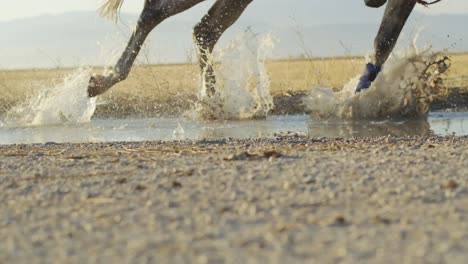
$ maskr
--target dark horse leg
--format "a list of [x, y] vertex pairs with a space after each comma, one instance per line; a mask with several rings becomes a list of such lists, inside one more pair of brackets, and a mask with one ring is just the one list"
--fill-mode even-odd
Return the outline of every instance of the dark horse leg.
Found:
[[216, 82], [213, 68], [210, 60], [210, 56], [216, 44], [222, 35], [241, 15], [245, 9], [253, 0], [217, 0], [206, 16], [202, 18], [201, 22], [196, 25], [194, 29], [194, 38], [198, 51], [198, 56], [201, 73], [205, 86], [207, 95], [211, 96], [215, 94], [215, 82]]
[[396, 44], [399, 36], [406, 22], [417, 2], [417, 0], [389, 0], [382, 20], [381, 25], [374, 43], [375, 47], [375, 62], [367, 64], [364, 72], [356, 89], [356, 92], [359, 92], [370, 87], [371, 84], [376, 78], [380, 72], [384, 64], [390, 55]]
[[125, 50], [115, 66], [112, 73], [107, 76], [98, 75], [91, 78], [88, 89], [88, 94], [90, 97], [94, 97], [105, 92], [117, 83], [126, 79], [130, 72], [132, 66], [145, 40], [151, 31], [159, 24], [167, 18], [189, 9], [204, 0], [146, 0], [145, 3], [144, 8], [141, 14], [135, 30], [131, 37], [129, 42]]

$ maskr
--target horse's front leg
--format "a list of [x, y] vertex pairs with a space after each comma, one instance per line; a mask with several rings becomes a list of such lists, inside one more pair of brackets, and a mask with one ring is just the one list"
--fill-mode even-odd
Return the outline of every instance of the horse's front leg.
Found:
[[216, 91], [215, 87], [216, 81], [214, 71], [211, 59], [211, 54], [216, 44], [222, 35], [230, 26], [236, 22], [246, 8], [253, 0], [218, 0], [209, 11], [195, 27], [193, 32], [195, 43], [197, 47], [200, 69], [207, 95], [212, 97]]
[[151, 31], [159, 24], [167, 18], [184, 11], [205, 0], [164, 0], [156, 1], [146, 0], [143, 12], [140, 16], [139, 20], [127, 46], [117, 63], [114, 67], [112, 73], [106, 76], [102, 75], [96, 75], [91, 77], [88, 88], [88, 94], [91, 98], [104, 93], [117, 83], [126, 79], [146, 39]]
[[114, 67], [112, 72], [108, 75], [96, 75], [91, 77], [88, 88], [88, 94], [90, 98], [104, 93], [117, 83], [126, 79], [135, 60], [146, 38], [152, 30], [162, 19], [150, 10], [145, 7], [145, 8], [140, 17], [136, 27], [132, 35], [126, 48], [117, 63]]
[[371, 83], [375, 80], [382, 69], [383, 66], [393, 50], [396, 44], [400, 34], [405, 24], [416, 4], [418, 0], [389, 0], [381, 24], [380, 28], [376, 37], [374, 45], [375, 47], [374, 62], [368, 63], [357, 87], [355, 92], [359, 92], [370, 87]]

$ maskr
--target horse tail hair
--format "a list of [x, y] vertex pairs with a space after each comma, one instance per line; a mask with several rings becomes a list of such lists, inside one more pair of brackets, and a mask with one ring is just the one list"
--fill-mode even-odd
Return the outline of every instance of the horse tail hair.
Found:
[[118, 19], [118, 14], [121, 7], [124, 1], [125, 0], [104, 0], [104, 2], [101, 6], [99, 10], [101, 16], [109, 19], [117, 21]]

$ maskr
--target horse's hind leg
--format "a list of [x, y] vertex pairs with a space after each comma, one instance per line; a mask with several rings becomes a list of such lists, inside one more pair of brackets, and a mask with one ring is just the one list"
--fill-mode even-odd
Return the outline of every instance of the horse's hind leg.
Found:
[[406, 22], [413, 10], [418, 0], [390, 0], [386, 9], [384, 15], [380, 28], [375, 40], [375, 64], [382, 67], [390, 55], [396, 44], [400, 34]]
[[145, 5], [135, 29], [125, 50], [118, 61], [110, 75], [106, 76], [98, 75], [91, 78], [88, 89], [88, 96], [93, 97], [99, 95], [105, 92], [118, 82], [125, 80], [128, 76], [132, 66], [144, 42], [151, 31], [159, 24], [167, 18], [177, 14], [186, 10], [205, 0], [146, 0]]
[[360, 92], [361, 90], [369, 88], [372, 82], [375, 80], [394, 48], [401, 32], [417, 2], [417, 0], [389, 0], [381, 24], [380, 28], [374, 42], [375, 49], [374, 64], [370, 63], [366, 65], [365, 71], [355, 92]]
[[253, 0], [217, 0], [216, 2], [206, 15], [202, 18], [201, 22], [196, 25], [194, 29], [194, 39], [197, 45], [198, 57], [202, 76], [208, 97], [214, 95], [215, 91], [215, 84], [216, 82], [213, 68], [210, 60], [210, 56], [216, 44], [222, 35], [230, 26], [236, 22], [246, 8]]

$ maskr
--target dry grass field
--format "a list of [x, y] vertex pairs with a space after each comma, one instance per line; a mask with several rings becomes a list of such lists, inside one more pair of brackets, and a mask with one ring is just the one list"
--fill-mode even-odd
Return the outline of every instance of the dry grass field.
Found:
[[[174, 113], [174, 109], [186, 109], [196, 96], [199, 85], [198, 67], [194, 64], [176, 64], [172, 65], [143, 65], [135, 67], [126, 81], [119, 84], [101, 98], [102, 103], [97, 113], [117, 111], [139, 113], [160, 111], [165, 112], [170, 107]], [[344, 58], [305, 59], [301, 60], [297, 59], [271, 61], [267, 63], [267, 68], [271, 81], [271, 90], [274, 97], [301, 92], [305, 92], [316, 87], [332, 87], [338, 90], [353, 77], [361, 73], [365, 59], [361, 57], [342, 57]], [[32, 70], [0, 71], [0, 90], [2, 95], [0, 99], [0, 112], [3, 112], [27, 97], [36, 94], [39, 90], [59, 82], [68, 74], [76, 69], [39, 69]], [[447, 82], [450, 87], [468, 87], [468, 53], [463, 54], [451, 54], [452, 66], [447, 75]], [[98, 68], [93, 70], [98, 73], [103, 70]]]

